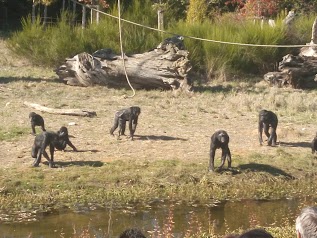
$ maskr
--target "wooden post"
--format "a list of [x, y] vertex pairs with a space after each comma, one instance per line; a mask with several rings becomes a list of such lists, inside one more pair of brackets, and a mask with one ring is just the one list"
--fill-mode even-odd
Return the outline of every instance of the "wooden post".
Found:
[[99, 10], [100, 12], [100, 8], [99, 3], [96, 7], [97, 11], [96, 12], [96, 22], [97, 26], [99, 23], [100, 15]]
[[33, 0], [32, 9], [32, 24], [36, 23], [35, 22], [35, 13], [36, 7], [35, 0]]
[[73, 4], [73, 25], [75, 25], [76, 21], [76, 1], [72, 0]]
[[63, 0], [62, 3], [62, 10], [64, 13], [65, 9], [65, 0]]
[[163, 11], [160, 7], [157, 12], [158, 16], [158, 29], [160, 30], [164, 30], [164, 13], [163, 15], [164, 9]]
[[84, 5], [82, 8], [82, 29], [84, 29], [86, 25], [86, 8]]
[[90, 24], [93, 24], [93, 7], [91, 7], [90, 10]]
[[43, 25], [46, 26], [47, 20], [47, 6], [45, 3], [44, 8], [44, 13], [43, 13], [44, 15], [43, 18], [44, 16]]

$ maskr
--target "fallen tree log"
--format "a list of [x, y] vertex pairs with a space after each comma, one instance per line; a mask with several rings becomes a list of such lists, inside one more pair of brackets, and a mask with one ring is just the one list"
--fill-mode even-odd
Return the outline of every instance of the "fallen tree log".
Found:
[[121, 56], [114, 54], [111, 49], [105, 49], [99, 50], [91, 55], [85, 52], [78, 54], [72, 58], [66, 59], [66, 62], [57, 69], [56, 72], [60, 79], [69, 85], [78, 86], [83, 86], [102, 85], [113, 88], [129, 88], [125, 74], [126, 69], [129, 80], [133, 87], [137, 89], [181, 89], [190, 90], [191, 86], [188, 80], [187, 76], [192, 67], [188, 58], [188, 51], [185, 50], [182, 37], [176, 36], [165, 40], [154, 49], [148, 52], [141, 54], [134, 54], [130, 56], [125, 56], [125, 67], [124, 69]]
[[264, 75], [264, 80], [271, 85], [281, 87], [304, 88], [313, 88], [317, 87], [317, 83], [315, 79], [315, 75], [317, 74], [317, 58], [313, 57], [309, 57], [301, 55], [295, 56], [289, 54], [284, 56], [282, 61], [279, 64], [279, 71], [275, 72], [270, 72]]
[[24, 104], [25, 105], [27, 106], [43, 112], [49, 112], [47, 113], [66, 115], [77, 116], [92, 117], [97, 115], [96, 112], [92, 111], [85, 110], [81, 109], [58, 109], [50, 108], [40, 105], [41, 104], [32, 103], [25, 101]]
[[317, 38], [317, 17], [313, 23], [312, 32], [312, 38], [310, 43], [308, 43], [306, 47], [301, 48], [299, 55], [295, 56], [291, 54], [284, 56], [282, 60], [279, 64], [278, 71], [274, 72], [269, 72], [264, 75], [264, 80], [272, 86], [284, 87], [301, 88], [316, 88], [317, 86], [316, 73], [317, 75]]

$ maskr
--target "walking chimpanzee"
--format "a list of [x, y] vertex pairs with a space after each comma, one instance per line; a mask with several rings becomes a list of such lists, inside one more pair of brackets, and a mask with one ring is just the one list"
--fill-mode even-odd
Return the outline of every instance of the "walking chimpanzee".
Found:
[[[34, 167], [38, 167], [41, 160], [42, 155], [47, 159], [49, 163], [49, 167], [54, 167], [54, 145], [58, 140], [59, 135], [57, 134], [58, 133], [45, 131], [35, 136], [34, 143], [32, 147], [32, 151], [31, 154], [33, 158], [35, 158], [33, 165]], [[45, 150], [47, 146], [49, 146], [51, 159]]]
[[229, 143], [229, 136], [226, 131], [222, 130], [218, 130], [211, 136], [210, 153], [209, 171], [214, 171], [214, 163], [215, 153], [216, 149], [221, 148], [222, 150], [221, 164], [219, 168], [221, 170], [225, 162], [225, 161], [227, 157], [228, 164], [228, 168], [231, 168], [231, 153], [228, 145]]
[[[259, 137], [259, 142], [261, 146], [263, 143], [262, 134], [264, 128], [264, 132], [268, 139], [268, 145], [271, 146], [271, 145], [274, 146], [276, 145], [277, 137], [276, 131], [278, 123], [278, 119], [276, 114], [271, 111], [265, 110], [261, 110], [259, 113], [259, 123], [258, 127]], [[271, 134], [269, 133], [269, 129], [271, 126]]]
[[35, 130], [35, 126], [41, 126], [42, 130], [42, 131], [46, 131], [44, 125], [44, 120], [42, 116], [38, 114], [34, 113], [36, 112], [31, 112], [29, 115], [30, 122], [31, 122], [32, 133], [34, 136], [36, 132]]
[[316, 153], [314, 152], [317, 151], [317, 132], [313, 140], [312, 141], [311, 147], [312, 151], [312, 154]]
[[130, 136], [132, 140], [135, 132], [138, 121], [138, 116], [140, 115], [141, 111], [140, 107], [134, 106], [132, 107], [128, 107], [130, 108], [120, 110], [115, 113], [114, 124], [112, 128], [110, 129], [110, 133], [112, 136], [114, 132], [119, 125], [119, 138], [120, 136], [120, 135], [124, 135], [127, 121], [129, 122], [129, 126]]

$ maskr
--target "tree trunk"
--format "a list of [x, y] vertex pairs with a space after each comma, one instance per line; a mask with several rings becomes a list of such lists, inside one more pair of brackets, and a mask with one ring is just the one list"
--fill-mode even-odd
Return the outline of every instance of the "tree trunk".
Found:
[[317, 29], [316, 18], [313, 24], [312, 31], [312, 37], [311, 42], [307, 44], [307, 47], [301, 48], [299, 55], [295, 56], [289, 54], [283, 57], [283, 60], [279, 64], [278, 72], [270, 72], [264, 75], [264, 80], [268, 82], [271, 85], [281, 87], [306, 88], [317, 88], [317, 76], [316, 78], [317, 70], [317, 48], [315, 45], [317, 41]]
[[315, 76], [317, 72], [317, 58], [311, 57], [301, 56], [303, 55], [294, 56], [290, 54], [284, 56], [282, 61], [279, 64], [279, 72], [270, 72], [264, 75], [264, 80], [268, 82], [271, 85], [282, 87], [305, 88], [313, 88], [317, 87], [317, 83], [315, 80]]
[[129, 56], [125, 56], [125, 64], [126, 68], [123, 67], [123, 63], [121, 57], [112, 53], [111, 49], [105, 49], [99, 50], [91, 55], [85, 52], [77, 55], [72, 58], [66, 60], [65, 64], [60, 66], [56, 71], [61, 80], [65, 81], [68, 85], [81, 86], [104, 85], [108, 87], [117, 88], [129, 88], [125, 74], [126, 69], [129, 81], [135, 89], [181, 89], [190, 90], [190, 85], [188, 84], [187, 75], [191, 68], [188, 58], [188, 51], [184, 50], [183, 38], [179, 36], [165, 39], [156, 49], [140, 54], [136, 54]]

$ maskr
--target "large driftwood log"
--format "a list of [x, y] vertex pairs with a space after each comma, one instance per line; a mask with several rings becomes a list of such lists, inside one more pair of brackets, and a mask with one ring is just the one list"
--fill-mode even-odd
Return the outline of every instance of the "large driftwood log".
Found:
[[[125, 56], [125, 64], [126, 70], [129, 80], [134, 88], [139, 89], [153, 89], [157, 88], [164, 89], [182, 89], [189, 90], [190, 86], [187, 80], [187, 75], [191, 68], [191, 65], [188, 59], [188, 52], [184, 48], [182, 37], [179, 36], [166, 39], [156, 48], [148, 52], [141, 54], [134, 54], [130, 56]], [[85, 52], [77, 55], [72, 58], [66, 60], [65, 64], [61, 65], [56, 71], [60, 79], [64, 81], [69, 85], [80, 86], [103, 85], [108, 87], [117, 88], [125, 88], [129, 87], [126, 77], [121, 56], [116, 55], [109, 49], [103, 49], [97, 51], [91, 55]]]
[[317, 73], [317, 58], [313, 57], [307, 57], [302, 55], [294, 56], [290, 54], [284, 56], [282, 61], [279, 64], [279, 72], [270, 72], [264, 75], [264, 80], [268, 82], [271, 85], [282, 87], [305, 88], [313, 88], [317, 87], [317, 83], [315, 80], [315, 76]]
[[313, 23], [312, 32], [312, 37], [311, 42], [307, 44], [307, 47], [301, 48], [299, 55], [295, 56], [291, 54], [285, 55], [279, 65], [277, 72], [269, 72], [264, 75], [264, 80], [271, 85], [281, 87], [306, 88], [316, 88], [317, 86], [316, 78], [317, 70], [317, 48], [316, 44], [317, 40], [317, 17]]
[[43, 112], [48, 112], [48, 113], [65, 115], [91, 117], [98, 115], [95, 113], [97, 112], [91, 111], [80, 109], [58, 109], [50, 108], [40, 105], [41, 104], [32, 103], [25, 101], [24, 104], [25, 105], [27, 106]]

